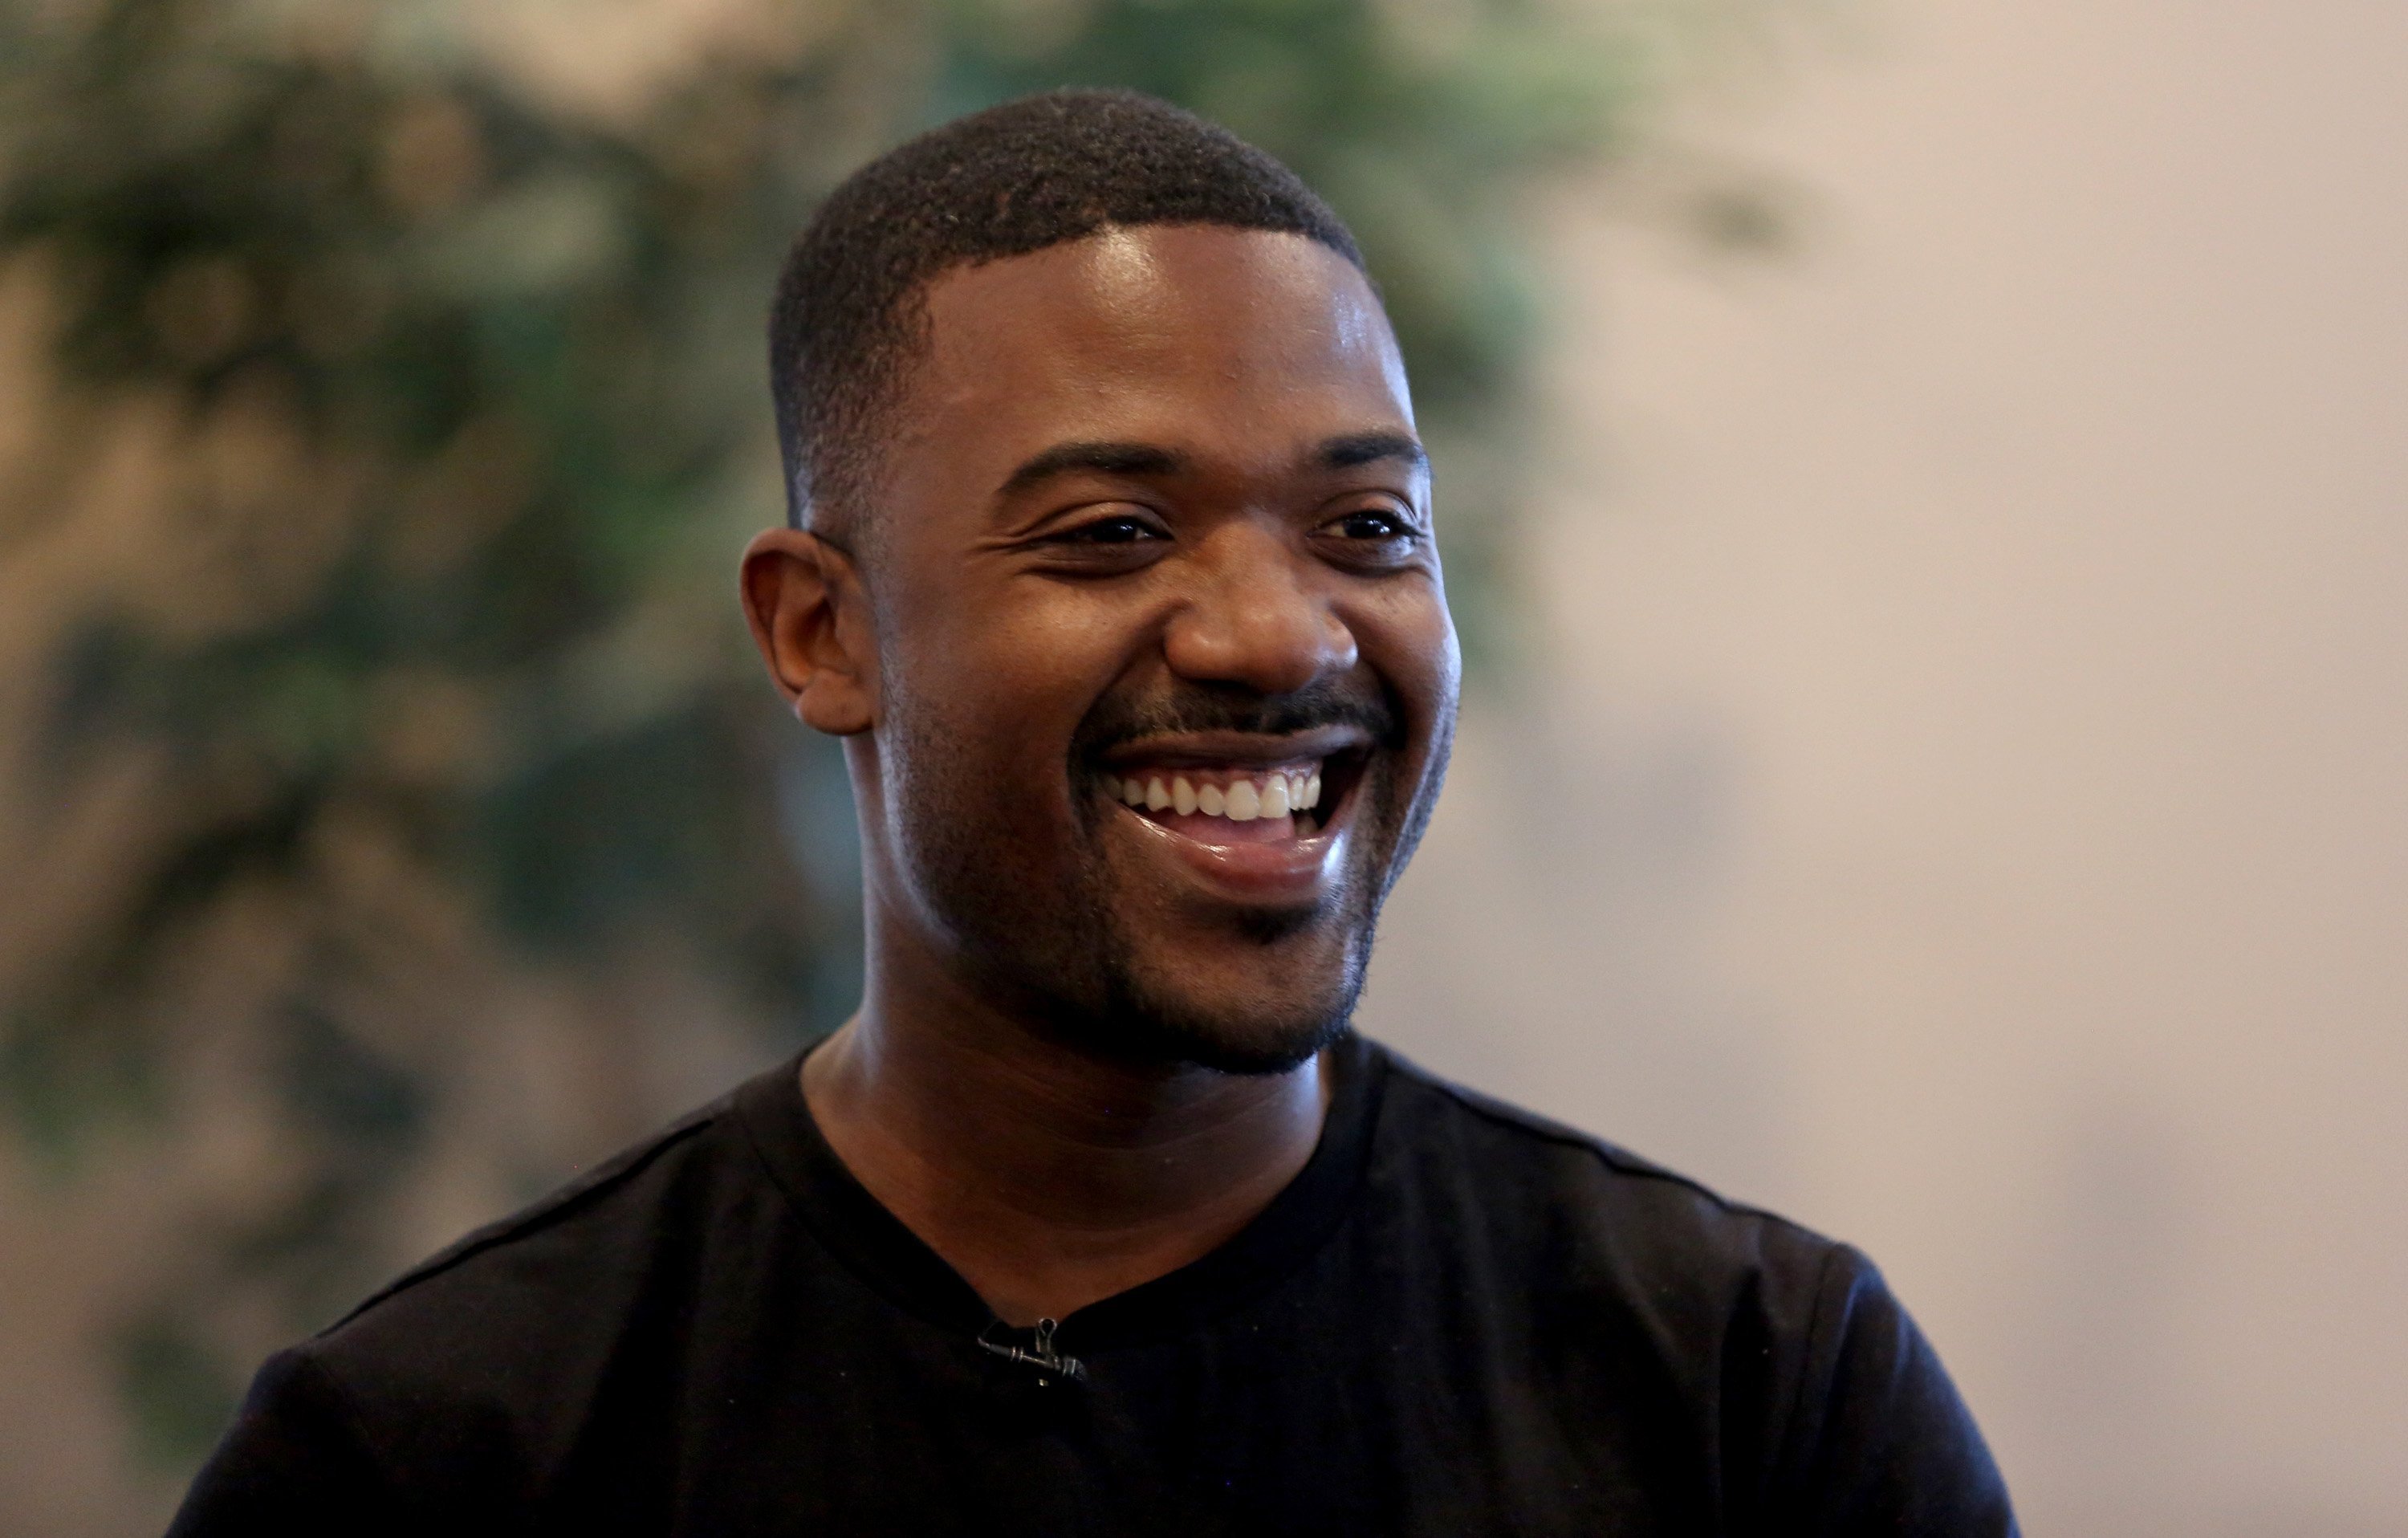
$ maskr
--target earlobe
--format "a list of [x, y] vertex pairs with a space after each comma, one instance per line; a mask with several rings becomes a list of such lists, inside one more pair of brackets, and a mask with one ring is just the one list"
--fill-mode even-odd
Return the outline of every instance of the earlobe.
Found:
[[863, 591], [850, 559], [835, 546], [807, 531], [779, 527], [757, 535], [744, 553], [739, 588], [751, 630], [772, 679], [803, 723], [830, 735], [853, 735], [875, 725], [867, 628]]

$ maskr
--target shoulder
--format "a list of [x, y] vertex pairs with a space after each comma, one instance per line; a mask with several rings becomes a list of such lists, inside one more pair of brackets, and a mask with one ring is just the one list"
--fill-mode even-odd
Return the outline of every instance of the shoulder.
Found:
[[1592, 1135], [1439, 1077], [1385, 1047], [1374, 1047], [1388, 1068], [1380, 1141], [1385, 1163], [1425, 1189], [1453, 1190], [1484, 1215], [1482, 1227], [1499, 1242], [1542, 1244], [1568, 1263], [1610, 1261], [1634, 1282], [1734, 1285], [1771, 1272], [1795, 1286], [1813, 1289], [1831, 1272], [1871, 1269], [1856, 1251], [1781, 1215], [1726, 1197], [1701, 1183]]
[[379, 1330], [390, 1318], [437, 1311], [470, 1293], [485, 1304], [539, 1301], [546, 1293], [570, 1288], [589, 1299], [597, 1286], [643, 1263], [667, 1228], [681, 1227], [701, 1215], [691, 1199], [742, 1173], [748, 1151], [734, 1117], [732, 1094], [709, 1104], [585, 1171], [517, 1212], [477, 1229], [381, 1286], [313, 1339], [313, 1344], [335, 1344]]
[[1459, 1272], [1464, 1285], [1491, 1289], [1503, 1315], [1527, 1322], [1533, 1350], [1648, 1361], [1668, 1381], [1719, 1382], [1726, 1363], [1750, 1375], [1770, 1374], [1758, 1391], [1782, 1397], [1865, 1311], [1893, 1308], [1879, 1272], [1859, 1251], [1777, 1215], [1725, 1197], [1706, 1186], [1601, 1140], [1444, 1080], [1390, 1053], [1373, 1164], [1375, 1210], [1412, 1228], [1387, 1240]]
[[541, 1466], [556, 1432], [578, 1422], [603, 1394], [613, 1373], [652, 1336], [678, 1329], [710, 1272], [741, 1263], [731, 1252], [755, 1244], [784, 1199], [763, 1165], [737, 1107], [739, 1097], [773, 1076], [768, 1075], [690, 1114], [517, 1213], [479, 1229], [406, 1272], [280, 1359], [280, 1381], [308, 1382], [319, 1396], [340, 1404], [364, 1439], [397, 1463], [437, 1470], [475, 1466], [505, 1448], [513, 1463]]
[[1598, 1139], [1445, 1081], [1380, 1048], [1388, 1065], [1374, 1171], [1384, 1170], [1390, 1208], [1426, 1209], [1425, 1243], [1458, 1246], [1451, 1263], [1512, 1289], [1505, 1311], [1527, 1320], [1531, 1356], [1558, 1376], [1577, 1376], [1583, 1362], [1612, 1364], [1592, 1385], [1599, 1395], [1627, 1396], [1652, 1383], [1673, 1409], [1712, 1405], [1734, 1509], [1853, 1512], [1851, 1531], [2004, 1534], [2014, 1531], [1996, 1469], [1936, 1356], [1870, 1261], [1859, 1251]]

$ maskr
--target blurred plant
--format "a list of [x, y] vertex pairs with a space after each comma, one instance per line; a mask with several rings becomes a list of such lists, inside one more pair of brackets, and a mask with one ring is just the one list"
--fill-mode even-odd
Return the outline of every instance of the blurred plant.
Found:
[[[222, 1192], [192, 1209], [179, 1280], [127, 1312], [119, 1365], [137, 1431], [166, 1465], [184, 1466], [212, 1436], [260, 1344], [322, 1319], [418, 1241], [407, 1215], [437, 1165], [482, 1159], [513, 1189], [557, 1178], [563, 1146], [502, 1138], [448, 1156], [492, 1091], [499, 1043], [540, 1015], [611, 1066], [672, 1056], [704, 1017], [733, 1021], [760, 1057], [840, 1019], [857, 987], [856, 887], [841, 768], [781, 715], [753, 674], [728, 581], [738, 539], [779, 511], [758, 331], [776, 261], [819, 194], [878, 146], [953, 112], [1054, 82], [1130, 83], [1197, 108], [1290, 160], [1353, 221], [1373, 260], [1440, 454], [1461, 588], [1476, 614], [1514, 493], [1509, 437], [1531, 323], [1520, 199], [1546, 172], [1616, 151], [1630, 113], [1662, 83], [1690, 7], [1566, 12], [1526, 0], [940, 0], [897, 7], [724, 3], [680, 51], [636, 42], [609, 68], [574, 7], [463, 7], [212, 0], [0, 0], [0, 257], [41, 309], [50, 413], [0, 489], [0, 561], [116, 528], [109, 575], [51, 603], [15, 776], [23, 822], [13, 966], [0, 945], [0, 1096], [17, 1130], [64, 1171], [97, 1128], [135, 1116], [168, 1145], [208, 1143], [195, 1082], [249, 1109], [252, 1154], [203, 1158]], [[662, 1109], [638, 1083], [610, 1126], [629, 1131]]]

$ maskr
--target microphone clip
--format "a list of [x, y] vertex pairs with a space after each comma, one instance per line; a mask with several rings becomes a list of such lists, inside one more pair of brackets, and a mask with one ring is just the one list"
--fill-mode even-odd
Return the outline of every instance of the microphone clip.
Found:
[[1057, 1320], [1040, 1317], [1033, 1329], [1033, 1349], [989, 1338], [1000, 1325], [999, 1320], [990, 1324], [976, 1337], [977, 1344], [990, 1353], [1037, 1369], [1040, 1373], [1074, 1381], [1086, 1381], [1087, 1368], [1080, 1358], [1058, 1352], [1054, 1344], [1054, 1335], [1058, 1327]]

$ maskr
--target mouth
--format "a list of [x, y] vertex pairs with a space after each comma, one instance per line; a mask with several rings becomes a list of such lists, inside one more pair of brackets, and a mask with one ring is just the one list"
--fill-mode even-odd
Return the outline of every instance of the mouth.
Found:
[[1146, 834], [1155, 837], [1216, 883], [1240, 889], [1249, 897], [1304, 896], [1322, 884], [1342, 841], [1354, 791], [1369, 760], [1371, 745], [1363, 735], [1344, 727], [1280, 737], [1213, 734], [1152, 740], [1125, 745], [1110, 755], [1096, 778], [1097, 792]]

